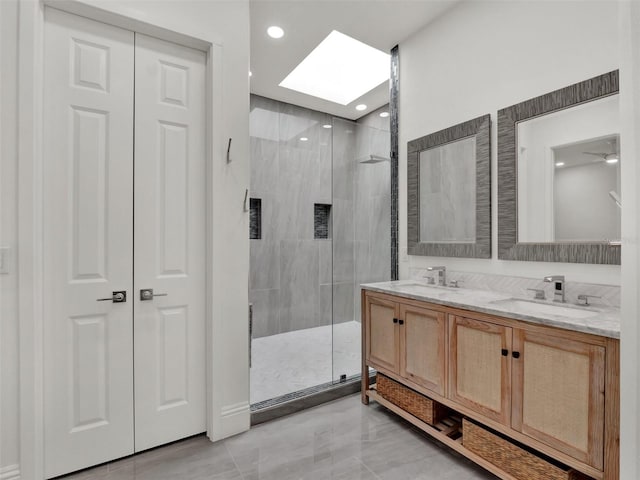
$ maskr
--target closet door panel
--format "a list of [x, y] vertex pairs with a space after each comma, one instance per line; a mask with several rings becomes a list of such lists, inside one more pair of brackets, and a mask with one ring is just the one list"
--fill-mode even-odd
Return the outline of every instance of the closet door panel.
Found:
[[[133, 392], [132, 277], [133, 127], [134, 37], [131, 32], [46, 7], [45, 11], [44, 100], [44, 279], [45, 457], [46, 477], [53, 477], [133, 453]], [[111, 299], [114, 291], [125, 291], [127, 302], [114, 303]]]
[[[205, 326], [205, 172], [206, 135], [205, 128], [205, 53], [136, 33], [135, 158], [135, 316], [135, 406], [136, 452], [201, 432], [206, 431]], [[153, 296], [143, 299], [139, 292], [153, 288]]]

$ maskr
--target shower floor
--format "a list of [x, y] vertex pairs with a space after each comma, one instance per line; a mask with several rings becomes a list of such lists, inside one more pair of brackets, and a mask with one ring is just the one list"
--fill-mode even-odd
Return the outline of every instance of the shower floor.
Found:
[[348, 377], [360, 373], [361, 365], [361, 322], [352, 321], [338, 324], [293, 331], [252, 340], [252, 362], [250, 392], [251, 404], [278, 397], [293, 392], [337, 380], [344, 374]]

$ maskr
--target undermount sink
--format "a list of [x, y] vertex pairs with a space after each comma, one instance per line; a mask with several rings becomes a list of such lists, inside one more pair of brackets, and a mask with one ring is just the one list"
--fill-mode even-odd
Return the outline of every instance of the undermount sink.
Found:
[[425, 283], [413, 282], [415, 283], [406, 283], [397, 286], [400, 288], [410, 288], [414, 289], [421, 290], [433, 293], [434, 295], [444, 293], [456, 293], [460, 289], [457, 287], [444, 287], [440, 285], [429, 285]]
[[400, 284], [395, 286], [395, 288], [402, 289], [406, 289], [415, 293], [426, 295], [434, 297], [441, 297], [450, 294], [459, 294], [459, 288], [425, 284], [425, 283], [414, 282], [412, 283], [406, 283]]
[[417, 282], [412, 282], [414, 283], [404, 283], [400, 285], [397, 286], [402, 287], [418, 287], [430, 289], [447, 290], [449, 290], [453, 287], [448, 287], [432, 284], [421, 283]]
[[561, 316], [579, 319], [595, 316], [598, 312], [592, 310], [579, 308], [579, 307], [574, 308], [555, 304], [550, 304], [542, 303], [520, 299], [511, 298], [509, 299], [497, 300], [490, 303], [502, 308], [515, 310], [523, 313], [538, 314], [543, 314]]

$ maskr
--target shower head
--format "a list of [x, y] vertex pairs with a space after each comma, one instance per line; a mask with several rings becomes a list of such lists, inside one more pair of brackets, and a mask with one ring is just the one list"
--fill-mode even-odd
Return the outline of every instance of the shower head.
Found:
[[369, 154], [371, 155], [363, 156], [365, 157], [360, 157], [357, 159], [358, 163], [367, 164], [372, 164], [391, 161], [389, 160], [391, 159], [377, 155]]
[[621, 199], [619, 195], [614, 191], [613, 190], [609, 192], [609, 195], [611, 198], [617, 205], [620, 209], [622, 207], [621, 203]]

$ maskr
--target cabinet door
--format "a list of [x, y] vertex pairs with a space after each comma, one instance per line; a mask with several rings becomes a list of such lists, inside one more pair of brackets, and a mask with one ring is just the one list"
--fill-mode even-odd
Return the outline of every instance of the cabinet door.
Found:
[[366, 360], [368, 364], [376, 368], [385, 369], [394, 373], [399, 373], [399, 358], [398, 303], [373, 296], [367, 295], [366, 300], [365, 324], [366, 338]]
[[520, 330], [514, 330], [514, 350], [520, 352], [520, 357], [513, 360], [513, 428], [596, 468], [601, 469], [603, 465], [604, 402], [604, 382], [605, 348], [559, 337], [537, 334]]
[[403, 322], [400, 328], [400, 375], [412, 381], [441, 395], [445, 395], [446, 361], [445, 347], [446, 343], [446, 325], [445, 314], [423, 308], [400, 304], [400, 318]]
[[450, 369], [449, 398], [494, 420], [506, 425], [510, 425], [511, 407], [511, 359], [507, 354], [511, 352], [512, 328], [456, 316], [450, 316]]

